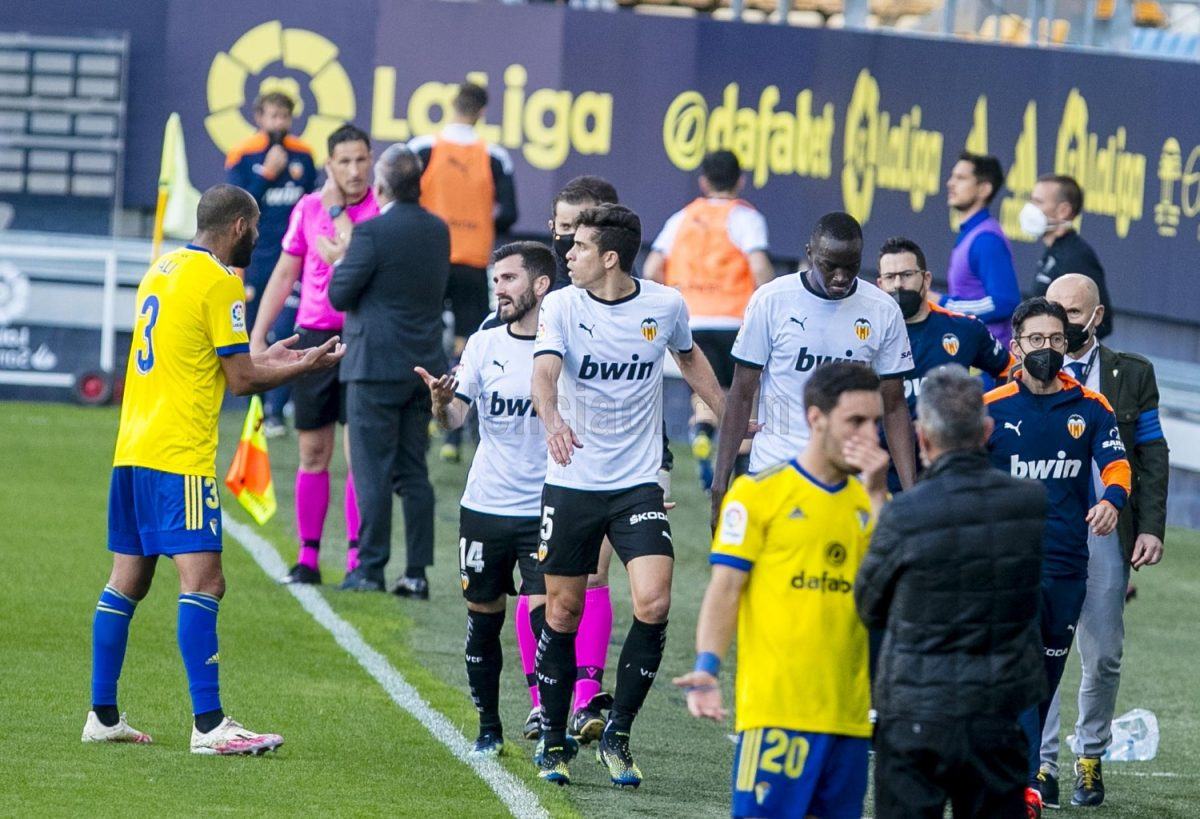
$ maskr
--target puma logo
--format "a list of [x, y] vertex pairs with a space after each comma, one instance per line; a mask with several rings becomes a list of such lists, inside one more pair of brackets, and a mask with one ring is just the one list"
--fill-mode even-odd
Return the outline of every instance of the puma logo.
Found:
[[507, 362], [502, 363], [497, 360], [493, 360], [493, 364], [499, 368], [504, 372]]
[[590, 328], [581, 322], [578, 325], [579, 328], [585, 331], [590, 335], [588, 336], [594, 339], [593, 329], [594, 325]]
[[803, 319], [798, 319], [792, 316], [789, 316], [789, 321], [798, 324], [801, 328], [801, 329], [806, 331], [805, 323], [807, 319], [807, 316]]
[[1015, 425], [1010, 422], [1004, 422], [1004, 428], [1013, 430], [1020, 438], [1021, 432], [1020, 428], [1023, 423], [1023, 419], [1015, 424]]

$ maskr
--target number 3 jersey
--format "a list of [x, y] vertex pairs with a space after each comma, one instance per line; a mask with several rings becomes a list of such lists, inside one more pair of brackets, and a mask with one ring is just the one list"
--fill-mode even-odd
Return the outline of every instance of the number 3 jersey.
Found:
[[477, 512], [501, 516], [540, 517], [540, 499], [546, 471], [546, 448], [543, 425], [534, 412], [530, 395], [533, 364], [534, 337], [514, 334], [512, 325], [505, 325], [475, 332], [465, 346], [457, 375], [459, 386], [456, 393], [459, 398], [477, 407], [480, 441], [471, 466], [460, 505]]
[[177, 474], [214, 477], [219, 415], [226, 383], [219, 357], [249, 352], [245, 315], [245, 293], [242, 281], [206, 249], [190, 245], [161, 257], [149, 269], [138, 287], [133, 334], [126, 376], [114, 466], [139, 466]]
[[568, 287], [548, 294], [542, 304], [534, 356], [553, 354], [564, 360], [559, 381], [559, 412], [583, 446], [571, 455], [571, 463], [564, 467], [548, 459], [546, 484], [591, 491], [617, 490], [655, 482], [662, 458], [662, 401], [663, 359], [668, 350], [687, 353], [693, 346], [687, 309], [679, 291], [654, 282], [634, 279], [635, 292], [616, 301], [605, 301], [578, 287]]

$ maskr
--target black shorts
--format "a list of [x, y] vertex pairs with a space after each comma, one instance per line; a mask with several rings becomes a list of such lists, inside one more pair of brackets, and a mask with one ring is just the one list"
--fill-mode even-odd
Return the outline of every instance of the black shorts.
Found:
[[455, 336], [465, 338], [473, 334], [489, 314], [489, 297], [486, 269], [456, 264], [450, 264], [446, 288], [445, 301], [453, 316]]
[[597, 569], [602, 540], [607, 535], [617, 555], [625, 565], [637, 557], [652, 555], [674, 556], [670, 525], [664, 507], [663, 489], [655, 482], [625, 489], [602, 491], [579, 490], [547, 484], [543, 487], [542, 504], [543, 511], [538, 556], [542, 571], [555, 576], [578, 576], [594, 573]]
[[732, 384], [734, 368], [732, 349], [738, 331], [733, 329], [698, 329], [692, 331], [693, 341], [704, 353], [713, 369], [719, 384], [725, 389], [729, 389]]
[[[306, 431], [321, 429], [335, 422], [346, 423], [346, 385], [339, 381], [339, 365], [303, 375], [291, 382], [292, 398], [295, 412], [294, 425], [297, 430]], [[321, 345], [335, 335], [341, 335], [341, 331], [301, 328], [296, 329], [299, 337], [294, 349], [305, 349]]]
[[544, 579], [537, 560], [538, 536], [540, 522], [537, 517], [517, 517], [488, 514], [461, 507], [460, 515], [459, 566], [464, 598], [471, 603], [486, 603], [517, 592], [513, 579], [514, 566], [521, 571], [521, 595], [544, 595], [546, 591]]

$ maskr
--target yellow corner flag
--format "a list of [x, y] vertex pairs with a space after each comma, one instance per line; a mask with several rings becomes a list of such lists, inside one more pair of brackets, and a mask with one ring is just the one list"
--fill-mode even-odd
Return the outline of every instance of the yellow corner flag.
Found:
[[276, 513], [277, 505], [270, 469], [267, 442], [262, 429], [264, 414], [261, 399], [257, 395], [252, 397], [238, 446], [233, 461], [225, 478], [225, 484], [259, 525], [263, 525]]
[[164, 133], [157, 202], [153, 235], [152, 258], [156, 260], [160, 253], [164, 234], [176, 238], [190, 239], [196, 231], [196, 210], [201, 194], [190, 182], [181, 121], [178, 113], [172, 113], [168, 119]]

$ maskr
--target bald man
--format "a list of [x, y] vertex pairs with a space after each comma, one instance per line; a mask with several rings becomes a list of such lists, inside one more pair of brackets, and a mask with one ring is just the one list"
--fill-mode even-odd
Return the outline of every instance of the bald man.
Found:
[[[1098, 342], [1096, 331], [1105, 317], [1097, 284], [1087, 276], [1074, 273], [1061, 276], [1051, 283], [1045, 297], [1062, 305], [1068, 315], [1068, 346], [1063, 369], [1087, 387], [1104, 395], [1113, 407], [1132, 470], [1132, 494], [1113, 533], [1104, 537], [1089, 534], [1089, 560], [1086, 598], [1075, 635], [1083, 670], [1078, 700], [1079, 712], [1074, 741], [1076, 788], [1070, 803], [1074, 805], [1095, 806], [1104, 802], [1100, 758], [1111, 742], [1111, 725], [1117, 697], [1124, 634], [1123, 609], [1130, 570], [1158, 563], [1162, 559], [1168, 480], [1168, 449], [1158, 417], [1158, 392], [1153, 365], [1142, 356], [1112, 350]], [[1057, 694], [1046, 722], [1041, 750], [1042, 764], [1038, 775], [1045, 803], [1055, 807], [1058, 801], [1057, 760], [1059, 741], [1059, 698]], [[1093, 481], [1100, 480], [1093, 467]]]

